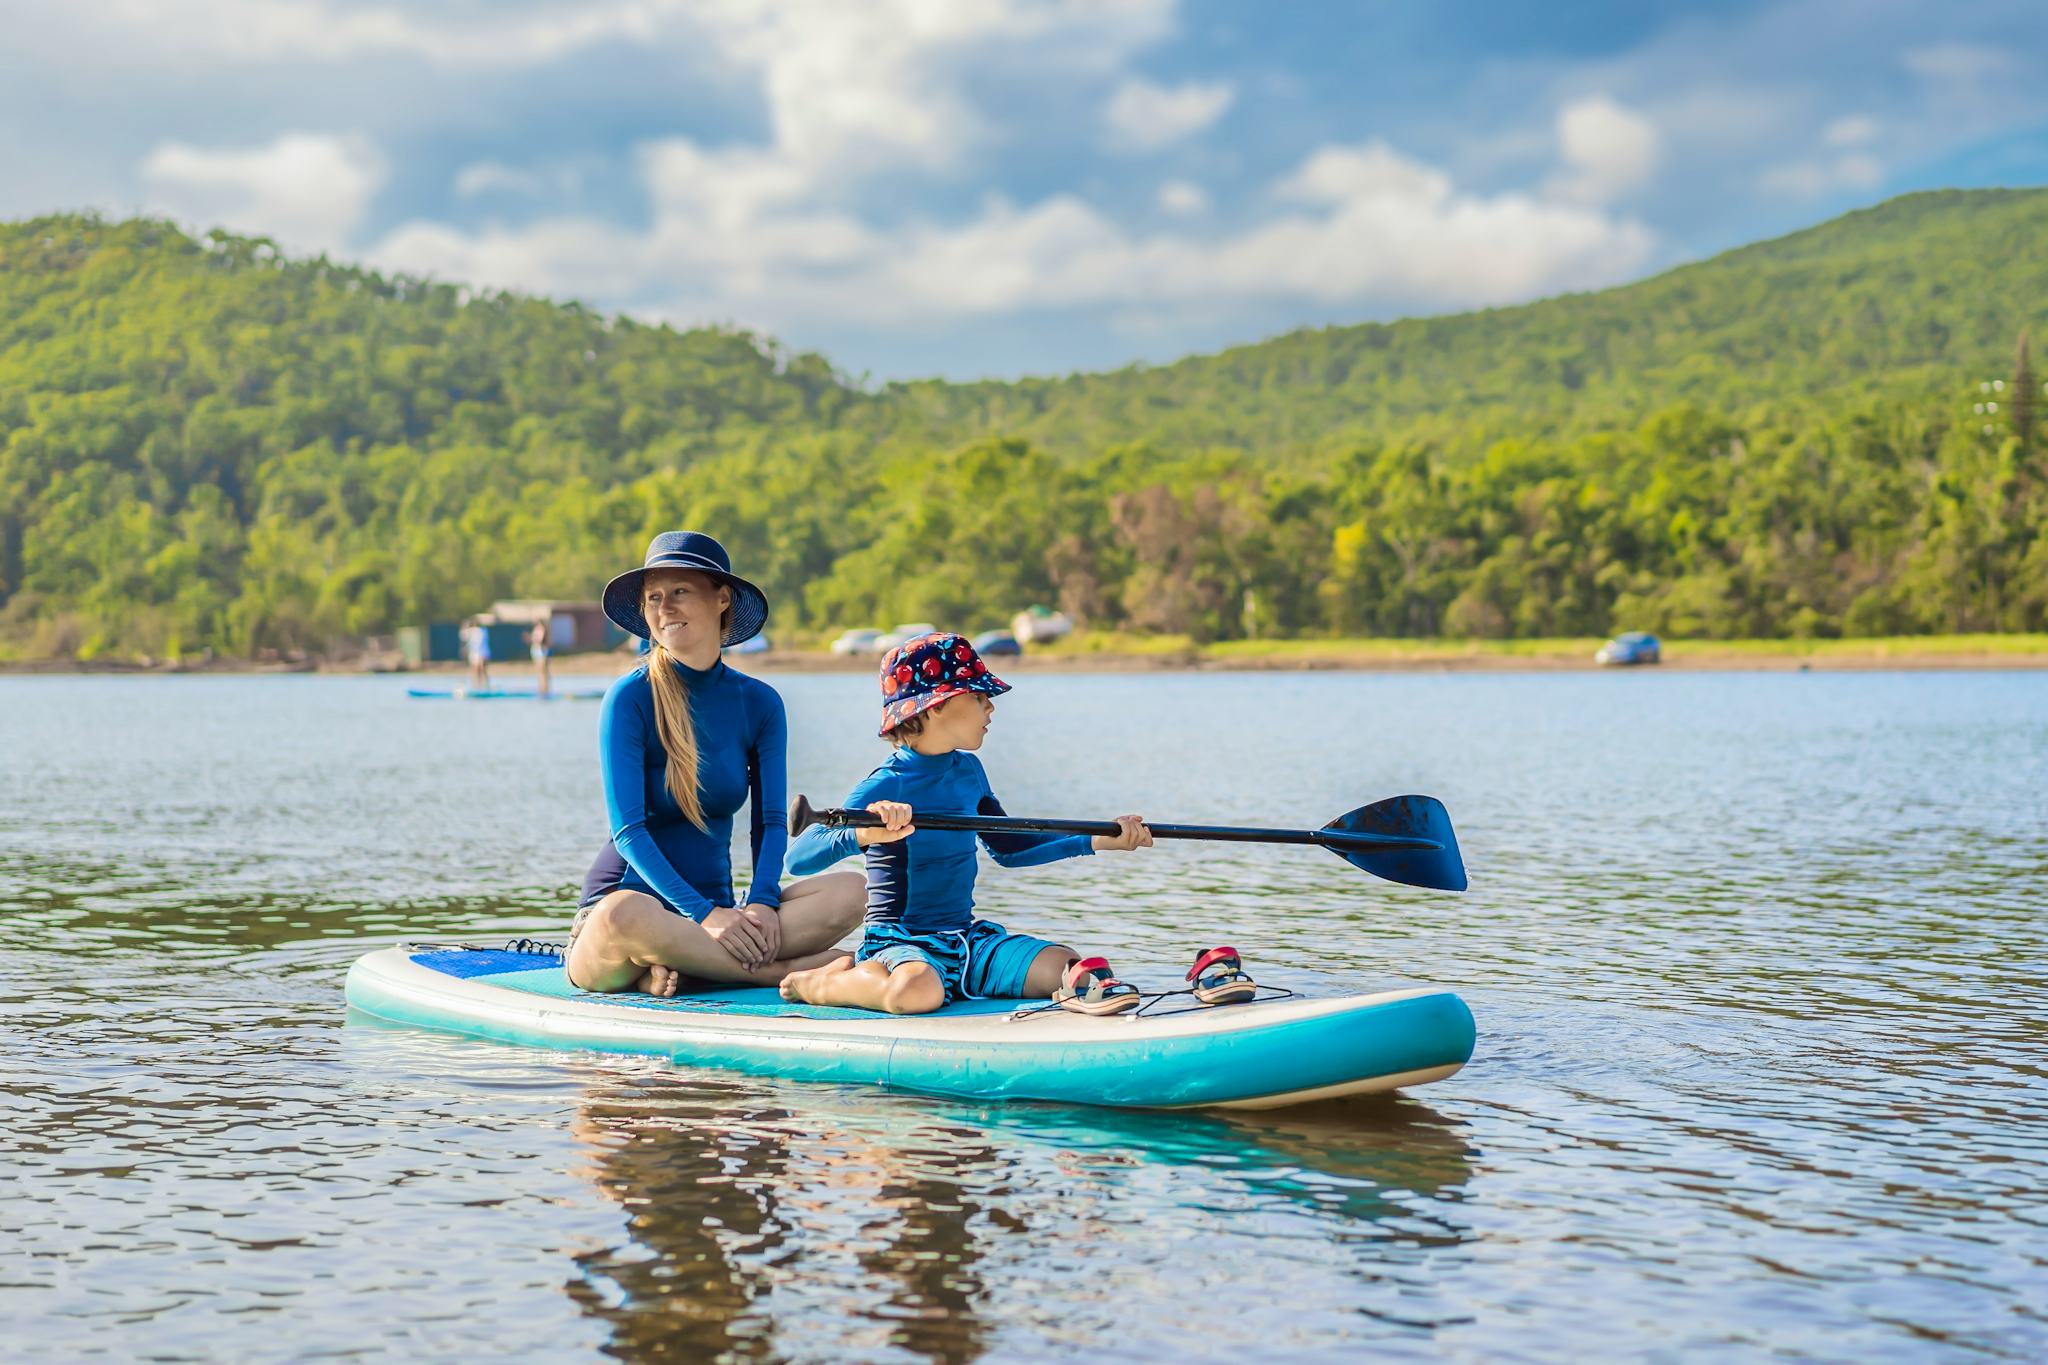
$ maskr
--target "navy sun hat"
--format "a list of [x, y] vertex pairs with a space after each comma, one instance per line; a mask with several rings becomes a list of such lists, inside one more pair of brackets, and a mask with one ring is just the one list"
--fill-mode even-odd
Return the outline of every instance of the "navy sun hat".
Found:
[[656, 569], [684, 569], [706, 574], [732, 589], [728, 626], [720, 643], [729, 646], [749, 639], [760, 633], [770, 612], [766, 596], [756, 585], [732, 573], [728, 553], [714, 537], [696, 531], [669, 531], [655, 535], [649, 544], [642, 567], [618, 575], [608, 583], [601, 598], [606, 617], [637, 637], [652, 639], [641, 609], [641, 583], [648, 571]]
[[942, 632], [915, 637], [888, 651], [881, 663], [880, 682], [884, 702], [882, 723], [878, 733], [884, 735], [908, 719], [956, 695], [971, 691], [992, 697], [1010, 691], [1010, 686], [989, 672], [972, 645], [956, 633]]

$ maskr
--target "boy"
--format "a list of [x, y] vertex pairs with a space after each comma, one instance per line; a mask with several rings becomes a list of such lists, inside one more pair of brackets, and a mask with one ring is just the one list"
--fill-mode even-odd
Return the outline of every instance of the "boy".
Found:
[[[784, 977], [780, 990], [787, 999], [912, 1014], [935, 1011], [949, 1000], [991, 997], [1055, 998], [1064, 1008], [1091, 1014], [1117, 1013], [1139, 1003], [1139, 992], [1114, 978], [1103, 958], [1082, 958], [1067, 947], [1007, 931], [973, 915], [976, 835], [964, 831], [916, 830], [913, 812], [1003, 815], [974, 751], [981, 746], [994, 712], [991, 697], [1007, 691], [961, 635], [943, 632], [913, 638], [888, 652], [882, 662], [883, 717], [880, 734], [896, 746], [894, 753], [852, 792], [845, 805], [882, 816], [882, 827], [808, 828], [792, 845], [785, 866], [796, 876], [820, 871], [857, 850], [865, 850], [869, 893], [864, 936], [855, 957]], [[1012, 867], [1032, 866], [1095, 852], [1132, 850], [1153, 843], [1140, 816], [1120, 816], [1118, 837], [1006, 832], [978, 836], [998, 863]]]

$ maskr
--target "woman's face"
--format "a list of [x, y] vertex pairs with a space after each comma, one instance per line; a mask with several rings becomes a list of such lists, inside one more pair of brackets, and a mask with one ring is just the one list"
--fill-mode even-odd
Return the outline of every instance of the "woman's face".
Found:
[[722, 617], [731, 600], [731, 590], [706, 574], [687, 570], [659, 569], [648, 572], [641, 582], [641, 609], [653, 640], [675, 655], [701, 652], [708, 645], [713, 653], [722, 641]]

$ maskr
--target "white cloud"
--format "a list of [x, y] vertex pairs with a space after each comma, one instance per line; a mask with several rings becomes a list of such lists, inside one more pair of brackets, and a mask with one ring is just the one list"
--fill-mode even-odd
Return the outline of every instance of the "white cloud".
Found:
[[1616, 282], [1646, 263], [1654, 241], [1646, 228], [1591, 208], [1514, 193], [1482, 196], [1458, 192], [1448, 176], [1380, 144], [1322, 148], [1275, 188], [1284, 196], [1321, 203], [1327, 212], [1282, 217], [1214, 247], [1183, 276], [1182, 287], [1192, 292], [1205, 274], [1220, 288], [1250, 295], [1291, 295], [1324, 303], [1378, 299], [1409, 305], [1451, 307], [1510, 302], [1564, 289]]
[[509, 166], [499, 162], [487, 160], [469, 164], [461, 168], [454, 181], [454, 190], [458, 197], [466, 199], [485, 195], [500, 194], [530, 197], [542, 194], [549, 188], [548, 180], [537, 172]]
[[[709, 149], [685, 137], [641, 143], [637, 164], [658, 216], [651, 244], [662, 260], [748, 272], [839, 260], [866, 241], [861, 223], [825, 207], [879, 171], [946, 171], [986, 135], [969, 96], [978, 62], [1007, 61], [1037, 73], [1107, 77], [1169, 29], [1177, 0], [783, 0], [613, 0], [592, 4], [547, 3], [508, 18], [472, 9], [444, 21], [385, 6], [339, 8], [330, 0], [117, 0], [130, 22], [166, 42], [252, 60], [400, 52], [447, 64], [542, 62], [597, 41], [690, 38], [759, 83], [769, 122], [765, 143]], [[363, 143], [298, 136], [256, 151], [205, 150], [173, 143], [152, 154], [143, 171], [161, 205], [189, 220], [279, 235], [297, 245], [330, 249], [346, 240], [384, 176], [383, 163]], [[408, 223], [386, 237], [379, 259], [416, 268], [468, 265], [480, 281], [538, 288], [572, 273], [557, 248], [591, 238], [591, 224], [537, 228], [528, 246], [513, 235], [479, 233], [474, 254], [459, 245], [464, 236], [431, 223]], [[573, 188], [573, 180], [483, 159], [459, 170], [453, 188], [460, 198]], [[606, 230], [612, 247], [632, 233]]]
[[1751, 157], [1757, 147], [1781, 144], [1786, 126], [1802, 125], [1814, 116], [1799, 90], [1755, 83], [1729, 84], [1718, 71], [1709, 80], [1685, 82], [1677, 88], [1660, 92], [1653, 105], [1660, 144], [1667, 143], [1677, 152], [1674, 161], [1690, 163], [1688, 169], [1705, 158]]
[[1124, 81], [1115, 91], [1104, 112], [1114, 145], [1143, 152], [1164, 147], [1206, 129], [1226, 112], [1234, 100], [1234, 88], [1227, 82], [1206, 83], [1188, 82], [1171, 88], [1134, 78]]
[[1209, 309], [1221, 299], [1434, 308], [1500, 303], [1625, 279], [1648, 261], [1654, 241], [1644, 227], [1593, 208], [1520, 194], [1481, 196], [1459, 192], [1446, 175], [1379, 143], [1321, 148], [1270, 187], [1278, 211], [1250, 229], [1217, 235], [1131, 233], [1078, 196], [1062, 193], [1023, 208], [996, 197], [963, 223], [916, 222], [888, 231], [810, 204], [777, 158], [749, 152], [709, 153], [678, 139], [643, 147], [638, 164], [656, 210], [653, 226], [638, 234], [576, 219], [469, 236], [434, 224], [414, 224], [388, 237], [375, 254], [384, 265], [453, 279], [638, 303], [642, 308], [684, 321], [727, 317], [777, 332], [820, 322], [856, 322], [880, 329], [1032, 311], [1096, 306]]
[[1188, 181], [1175, 179], [1162, 183], [1158, 190], [1157, 201], [1162, 210], [1172, 215], [1185, 217], [1198, 216], [1207, 212], [1211, 206], [1210, 195], [1200, 186]]
[[1825, 145], [1836, 147], [1852, 146], [1869, 142], [1876, 136], [1878, 129], [1876, 122], [1867, 116], [1855, 115], [1834, 119], [1823, 131], [1822, 140]]
[[1450, 195], [1451, 184], [1446, 174], [1413, 161], [1379, 141], [1358, 146], [1328, 145], [1311, 154], [1295, 172], [1276, 183], [1275, 192], [1282, 199], [1332, 206], [1375, 200], [1440, 203]]
[[1134, 52], [1167, 32], [1177, 0], [885, 0], [861, 5], [838, 0], [704, 0], [693, 14], [727, 59], [758, 74], [769, 111], [771, 140], [764, 151], [810, 183], [824, 186], [886, 167], [945, 168], [986, 135], [970, 96], [973, 56], [1021, 63], [1042, 77], [1063, 70], [1113, 71]]
[[723, 73], [756, 77], [766, 102], [774, 147], [815, 174], [854, 173], [880, 165], [945, 166], [984, 133], [967, 94], [974, 74], [967, 58], [1010, 61], [1041, 73], [1063, 70], [1115, 73], [1130, 54], [1170, 32], [1178, 0], [532, 0], [517, 7], [466, 3], [436, 14], [425, 5], [324, 0], [104, 0], [101, 4], [39, 6], [34, 22], [11, 25], [9, 37], [54, 60], [101, 69], [125, 63], [213, 71], [225, 64], [339, 63], [400, 57], [454, 69], [520, 69], [546, 66], [610, 44], [673, 53], [680, 63], [707, 60]]
[[101, 0], [98, 4], [48, 7], [75, 10], [74, 22], [108, 46], [177, 61], [224, 60], [255, 65], [293, 59], [335, 62], [364, 57], [406, 56], [450, 67], [524, 67], [549, 62], [605, 42], [643, 42], [686, 20], [697, 6], [686, 0], [604, 0], [536, 7], [514, 16], [494, 7], [475, 7], [468, 19], [423, 17], [420, 6], [336, 3], [331, 0]]
[[2017, 72], [2020, 66], [2012, 53], [1996, 47], [1960, 42], [1947, 42], [1912, 48], [1901, 54], [1901, 62], [1909, 72], [1927, 81], [1949, 83], [1972, 83], [1997, 79]]
[[1850, 152], [1778, 164], [1768, 168], [1759, 175], [1757, 182], [1759, 188], [1767, 193], [1797, 198], [1812, 198], [1840, 190], [1862, 190], [1877, 187], [1884, 180], [1884, 166], [1876, 157], [1864, 152]]
[[149, 153], [139, 170], [157, 208], [200, 227], [223, 226], [275, 238], [298, 250], [334, 251], [344, 246], [387, 176], [385, 164], [377, 149], [364, 138], [289, 132], [260, 147], [245, 149], [203, 148], [179, 142], [162, 143]]
[[1818, 150], [1810, 155], [1765, 166], [1755, 177], [1756, 187], [1764, 193], [1784, 197], [1810, 199], [1842, 191], [1870, 190], [1884, 183], [1885, 165], [1868, 147], [1877, 137], [1880, 129], [1875, 119], [1859, 114], [1834, 118], [1821, 131]]
[[1557, 134], [1565, 168], [1553, 185], [1554, 192], [1565, 198], [1591, 204], [1609, 203], [1646, 183], [1657, 165], [1659, 144], [1656, 128], [1647, 118], [1602, 94], [1576, 100], [1560, 109], [1557, 119]]

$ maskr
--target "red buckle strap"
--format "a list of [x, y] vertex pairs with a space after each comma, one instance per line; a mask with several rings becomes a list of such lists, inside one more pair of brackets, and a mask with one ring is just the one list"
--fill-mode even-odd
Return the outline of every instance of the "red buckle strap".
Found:
[[1208, 968], [1220, 962], [1241, 963], [1240, 955], [1234, 947], [1218, 946], [1205, 951], [1196, 960], [1193, 966], [1186, 974], [1185, 979], [1190, 982], [1196, 981]]
[[1070, 963], [1063, 974], [1063, 982], [1070, 990], [1075, 989], [1077, 980], [1083, 977], [1097, 975], [1110, 976], [1110, 967], [1106, 958], [1098, 956], [1076, 959]]

